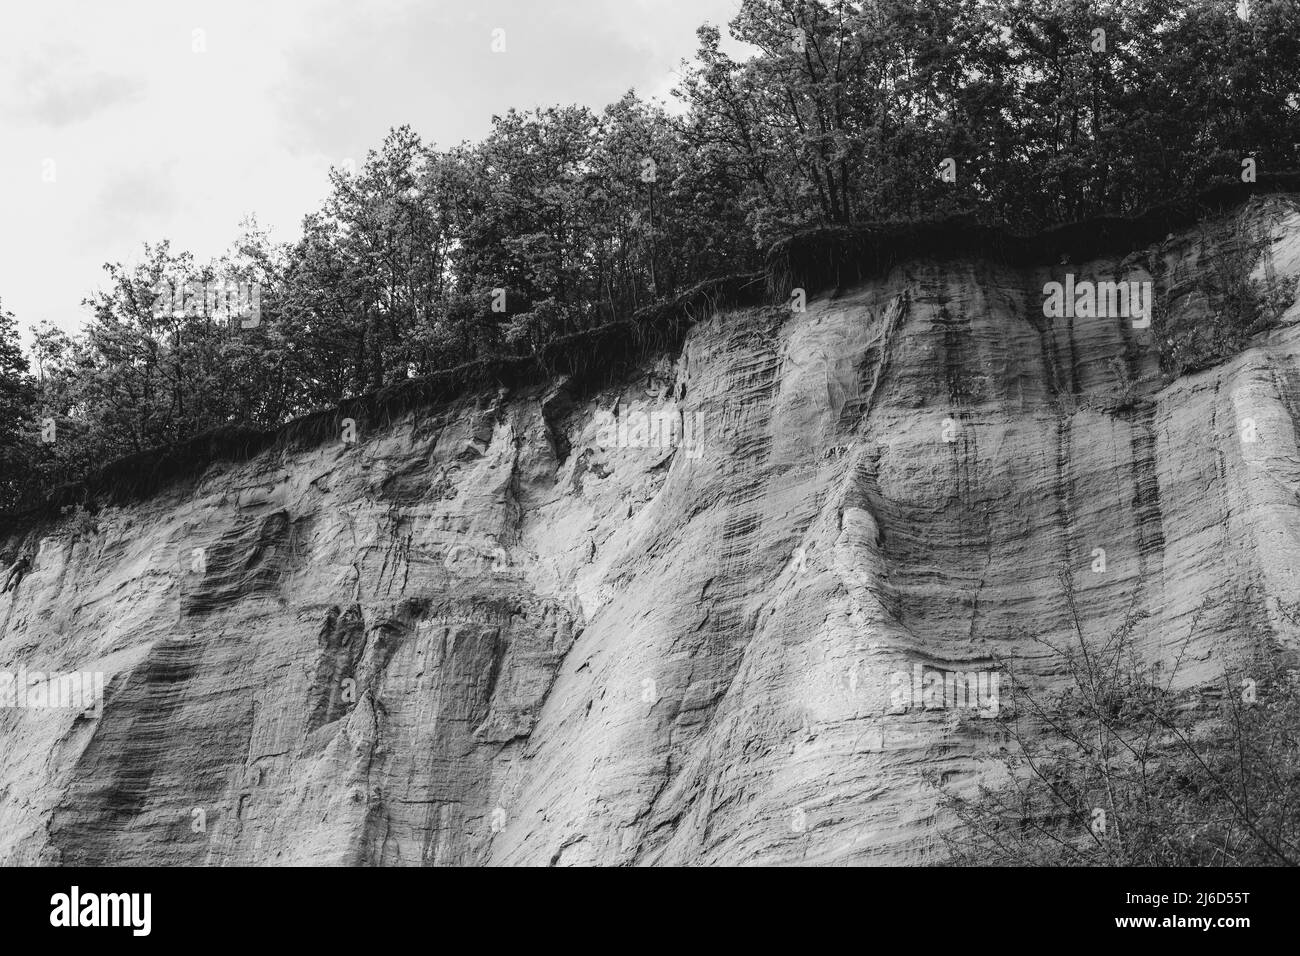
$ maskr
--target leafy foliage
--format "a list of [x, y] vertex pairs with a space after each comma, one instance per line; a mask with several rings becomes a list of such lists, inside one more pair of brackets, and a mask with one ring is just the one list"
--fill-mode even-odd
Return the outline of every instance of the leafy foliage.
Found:
[[1279, 277], [1270, 269], [1261, 281], [1252, 274], [1270, 240], [1265, 236], [1242, 233], [1215, 244], [1204, 234], [1198, 240], [1196, 272], [1191, 282], [1168, 290], [1153, 319], [1163, 372], [1169, 381], [1187, 372], [1199, 371], [1241, 351], [1255, 334], [1276, 325], [1288, 307], [1295, 302], [1297, 277]]
[[30, 456], [31, 438], [24, 433], [34, 401], [34, 389], [27, 375], [29, 365], [18, 343], [16, 320], [0, 303], [0, 504], [17, 499], [31, 473]]
[[[1061, 691], [1036, 693], [1029, 682], [1012, 682], [1013, 698], [1005, 728], [1009, 744], [1001, 752], [1000, 783], [984, 784], [976, 795], [945, 791], [945, 801], [960, 825], [944, 838], [953, 862], [970, 865], [1063, 866], [1296, 865], [1300, 860], [1300, 819], [1294, 811], [1300, 795], [1300, 743], [1294, 734], [1300, 715], [1300, 674], [1262, 639], [1250, 664], [1222, 674], [1222, 686], [1175, 689], [1200, 617], [1198, 613], [1175, 661], [1168, 668], [1144, 661], [1134, 636], [1139, 619], [1133, 616], [1103, 641], [1088, 639], [1075, 612], [1073, 645], [1048, 647], [1048, 658], [1068, 679]], [[1067, 582], [1066, 601], [1073, 612], [1073, 598]]]

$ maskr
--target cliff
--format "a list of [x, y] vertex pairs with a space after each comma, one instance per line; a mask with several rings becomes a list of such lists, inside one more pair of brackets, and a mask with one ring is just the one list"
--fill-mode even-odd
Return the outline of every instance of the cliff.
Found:
[[[71, 519], [38, 513], [6, 527], [0, 556], [35, 556], [0, 598], [0, 670], [103, 673], [102, 710], [0, 708], [0, 863], [371, 864], [923, 863], [941, 859], [936, 837], [948, 827], [935, 784], [968, 792], [999, 765], [999, 680], [1051, 687], [1062, 675], [1042, 643], [1102, 637], [1129, 622], [1149, 660], [1187, 654], [1179, 681], [1210, 683], [1255, 652], [1259, 632], [1279, 654], [1295, 654], [1300, 593], [1300, 363], [1300, 201], [1285, 193], [1261, 195], [1135, 246], [925, 250], [870, 263], [837, 239], [833, 273], [808, 282], [806, 310], [761, 303], [704, 310], [610, 382], [575, 371], [409, 403], [385, 417], [323, 418], [313, 442], [264, 443]], [[1150, 281], [1153, 315], [1044, 315], [1045, 285]], [[977, 702], [959, 707], [914, 674], [971, 674]], [[809, 274], [792, 248], [767, 277], [775, 300]], [[1240, 289], [1258, 311], [1242, 323]]]

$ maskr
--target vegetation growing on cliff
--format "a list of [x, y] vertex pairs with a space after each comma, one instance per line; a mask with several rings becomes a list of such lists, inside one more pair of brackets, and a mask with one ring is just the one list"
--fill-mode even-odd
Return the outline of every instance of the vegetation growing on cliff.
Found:
[[1265, 259], [1269, 238], [1261, 235], [1238, 235], [1218, 245], [1203, 238], [1198, 253], [1199, 268], [1192, 280], [1183, 287], [1168, 288], [1153, 317], [1156, 343], [1159, 347], [1162, 371], [1168, 380], [1209, 367], [1241, 351], [1255, 334], [1275, 326], [1296, 298], [1297, 276], [1278, 277], [1269, 269], [1262, 280], [1253, 276], [1257, 264]]
[[[943, 837], [952, 861], [964, 865], [1049, 866], [1293, 866], [1300, 863], [1300, 743], [1294, 730], [1300, 721], [1300, 673], [1242, 608], [1241, 658], [1225, 670], [1217, 684], [1188, 686], [1199, 612], [1170, 664], [1143, 657], [1140, 615], [1133, 615], [1101, 642], [1086, 636], [1067, 578], [1065, 596], [1072, 613], [1073, 633], [1067, 641], [1048, 645], [1047, 659], [1067, 677], [1064, 687], [1053, 694], [1035, 691], [1032, 680], [1010, 680], [1012, 706], [1004, 708], [1004, 742], [996, 757], [1003, 771], [973, 794], [945, 789], [945, 802], [960, 824]], [[1278, 612], [1297, 624], [1295, 609], [1280, 605]]]
[[[754, 271], [771, 244], [809, 229], [860, 238], [864, 223], [941, 220], [1025, 230], [1096, 216], [1126, 215], [1160, 202], [1191, 196], [1218, 177], [1235, 177], [1248, 154], [1264, 172], [1291, 166], [1300, 132], [1300, 9], [1288, 2], [1256, 2], [1243, 20], [1234, 0], [1147, 0], [1083, 3], [1030, 0], [744, 0], [729, 29], [755, 52], [745, 60], [725, 54], [717, 28], [701, 27], [697, 58], [683, 72], [680, 115], [628, 95], [601, 111], [569, 106], [499, 116], [485, 140], [438, 150], [406, 127], [395, 129], [356, 172], [335, 171], [330, 193], [292, 245], [276, 246], [253, 223], [220, 260], [203, 264], [159, 241], [135, 265], [111, 264], [84, 331], [72, 337], [46, 325], [36, 336], [30, 372], [13, 358], [14, 326], [0, 321], [1, 508], [17, 508], [113, 459], [186, 442], [217, 429], [257, 430], [476, 360], [514, 363], [673, 299], [705, 280]], [[160, 282], [251, 283], [261, 290], [260, 322], [230, 322], [202, 308], [158, 309]], [[45, 421], [54, 422], [56, 441], [41, 440]]]

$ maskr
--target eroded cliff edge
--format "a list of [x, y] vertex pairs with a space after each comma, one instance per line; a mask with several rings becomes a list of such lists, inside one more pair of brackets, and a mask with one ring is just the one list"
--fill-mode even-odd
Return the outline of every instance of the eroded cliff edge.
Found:
[[[1244, 649], [1241, 634], [1265, 632], [1281, 653], [1295, 653], [1300, 592], [1300, 364], [1293, 276], [1300, 273], [1300, 203], [1275, 194], [1124, 256], [1029, 268], [970, 258], [910, 261], [806, 305], [726, 310], [697, 321], [681, 349], [647, 362], [633, 379], [588, 395], [559, 382], [463, 397], [307, 450], [271, 450], [245, 463], [221, 463], [142, 502], [106, 507], [90, 521], [37, 521], [1, 542], [5, 556], [34, 550], [33, 567], [0, 598], [0, 670], [104, 671], [107, 702], [98, 717], [62, 710], [0, 709], [0, 861], [12, 863], [915, 863], [934, 859], [943, 827], [933, 781], [968, 788], [993, 767], [999, 721], [966, 709], [890, 706], [890, 676], [916, 665], [983, 671], [1011, 661], [1024, 680], [1057, 679], [1037, 638], [1064, 639], [1074, 626], [1066, 592], [1092, 635], [1134, 620], [1143, 652], [1159, 660], [1192, 636], [1183, 681], [1213, 681]], [[1245, 248], [1258, 283], [1291, 291], [1271, 326], [1231, 359], [1167, 382], [1155, 333], [1123, 317], [1044, 319], [1042, 288], [1066, 274], [1103, 280], [1144, 269], [1167, 316], [1208, 328], [1223, 317], [1202, 278]], [[651, 421], [691, 423], [690, 443], [637, 441], [638, 426]], [[612, 414], [625, 440], [610, 442]]]

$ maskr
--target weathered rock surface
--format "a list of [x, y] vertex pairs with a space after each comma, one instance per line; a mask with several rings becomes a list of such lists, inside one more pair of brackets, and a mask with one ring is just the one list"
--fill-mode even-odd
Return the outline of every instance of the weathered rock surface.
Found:
[[[327, 864], [915, 863], [934, 859], [942, 828], [933, 782], [969, 787], [988, 769], [998, 721], [974, 708], [895, 706], [890, 676], [922, 666], [987, 673], [1012, 661], [1019, 679], [1051, 683], [1054, 665], [1041, 642], [1069, 639], [1072, 597], [1085, 633], [1099, 638], [1134, 617], [1141, 647], [1153, 660], [1174, 655], [1191, 634], [1184, 682], [1210, 682], [1248, 651], [1239, 635], [1262, 629], [1281, 650], [1295, 650], [1300, 589], [1300, 302], [1282, 302], [1279, 324], [1230, 361], [1163, 385], [1152, 331], [1123, 318], [1044, 319], [1042, 285], [1067, 273], [1104, 280], [1146, 268], [1166, 309], [1204, 322], [1216, 320], [1196, 278], [1234, 244], [1263, 239], [1253, 276], [1275, 286], [1300, 272], [1300, 204], [1272, 196], [1131, 257], [1026, 270], [973, 261], [913, 263], [793, 314], [781, 307], [720, 313], [695, 326], [681, 351], [646, 367], [644, 376], [590, 397], [549, 391], [478, 396], [311, 450], [219, 466], [144, 503], [102, 510], [93, 529], [44, 524], [0, 543], [0, 555], [35, 549], [33, 568], [0, 598], [0, 669], [105, 672], [106, 704], [98, 717], [64, 709], [0, 709], [0, 861], [8, 863]], [[686, 437], [641, 448], [642, 411]]]

